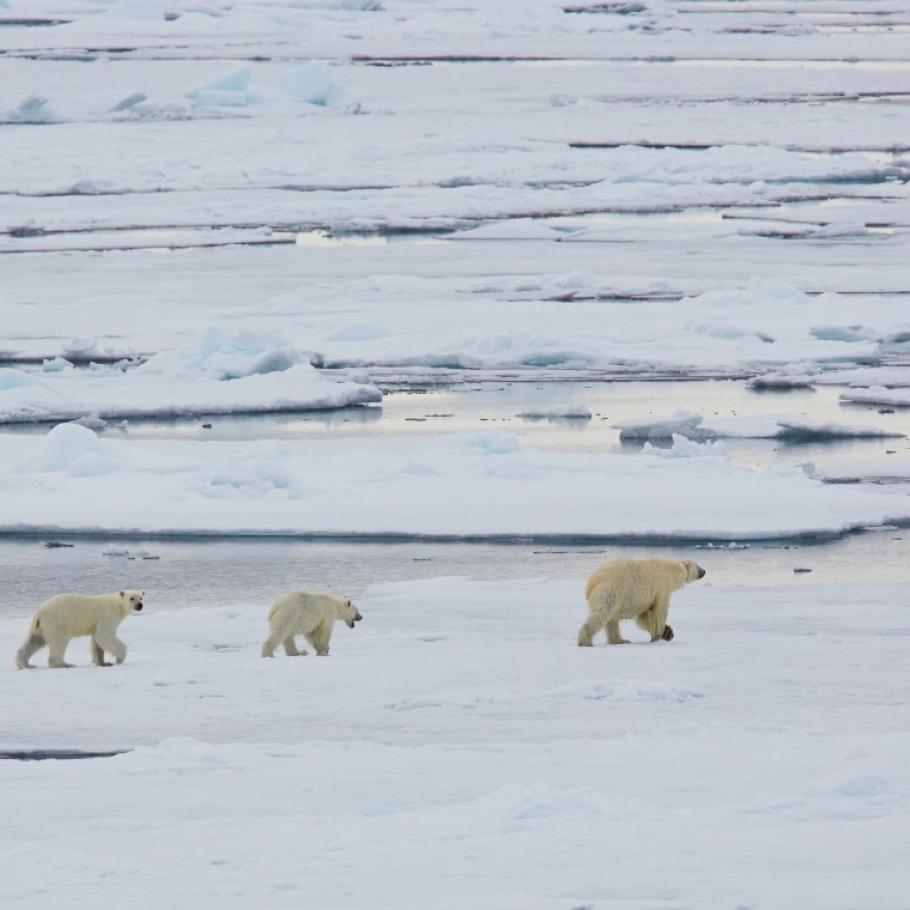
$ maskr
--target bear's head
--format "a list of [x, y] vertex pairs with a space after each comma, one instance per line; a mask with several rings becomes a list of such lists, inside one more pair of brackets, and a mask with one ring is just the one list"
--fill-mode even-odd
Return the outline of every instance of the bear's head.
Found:
[[687, 560], [682, 562], [682, 563], [686, 570], [686, 583], [690, 583], [704, 577], [706, 573], [705, 569], [700, 566], [694, 561]]
[[139, 613], [143, 610], [144, 592], [137, 590], [121, 590], [119, 593], [121, 604], [121, 608], [124, 616], [135, 613]]
[[354, 629], [355, 623], [364, 619], [350, 599], [344, 599], [339, 614], [339, 618], [345, 621], [349, 628]]

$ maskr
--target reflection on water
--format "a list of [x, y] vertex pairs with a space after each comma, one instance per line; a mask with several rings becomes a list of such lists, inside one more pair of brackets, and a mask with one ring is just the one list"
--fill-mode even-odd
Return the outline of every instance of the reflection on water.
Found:
[[[382, 438], [436, 436], [454, 433], [499, 430], [517, 434], [523, 445], [547, 450], [604, 453], [637, 452], [642, 444], [620, 442], [617, 424], [627, 421], [669, 416], [680, 410], [702, 414], [708, 423], [712, 418], [799, 417], [821, 421], [881, 428], [910, 435], [910, 408], [882, 414], [876, 405], [840, 405], [838, 387], [755, 392], [742, 381], [719, 380], [694, 382], [482, 382], [387, 392], [381, 406], [362, 406], [320, 412], [139, 421], [130, 421], [125, 431], [113, 428], [103, 432], [107, 437], [133, 439], [226, 440], [353, 438], [365, 441]], [[834, 466], [881, 458], [886, 451], [895, 451], [897, 458], [910, 452], [910, 440], [898, 439], [848, 439], [795, 444], [775, 439], [724, 439], [729, 456], [739, 464], [765, 467], [781, 462], [793, 463], [816, 462], [820, 466]], [[587, 408], [591, 420], [552, 417], [544, 419], [522, 418], [519, 414]], [[47, 433], [47, 426], [8, 428], [4, 432]]]
[[350, 233], [336, 234], [323, 230], [314, 230], [296, 234], [295, 240], [296, 246], [317, 247], [358, 246], [383, 246], [387, 244], [389, 239], [386, 235], [378, 233]]
[[[453, 433], [498, 430], [517, 434], [523, 445], [547, 450], [601, 453], [636, 453], [642, 443], [620, 443], [617, 424], [627, 421], [670, 416], [678, 411], [694, 412], [706, 418], [798, 417], [828, 422], [881, 428], [910, 436], [910, 408], [882, 414], [878, 405], [842, 405], [837, 387], [756, 392], [740, 380], [662, 382], [476, 382], [438, 387], [413, 387], [387, 392], [381, 406], [358, 406], [331, 411], [128, 421], [125, 431], [112, 426], [101, 434], [116, 439], [234, 440], [354, 438], [365, 441], [382, 438], [440, 436]], [[775, 439], [724, 439], [727, 454], [738, 464], [765, 467], [781, 462], [800, 464], [811, 460], [824, 468], [881, 458], [888, 450], [906, 456], [910, 449], [908, 439], [866, 438], [796, 443]], [[519, 417], [522, 413], [585, 409], [591, 412], [591, 419]], [[46, 434], [46, 424], [4, 427], [2, 433]], [[377, 378], [374, 370], [353, 376], [360, 379]]]
[[[424, 245], [439, 244], [443, 241], [434, 236], [432, 232], [419, 229], [400, 229], [378, 228], [373, 230], [336, 232], [320, 229], [297, 233], [294, 241], [296, 246], [322, 248], [345, 247], [383, 246], [393, 243], [405, 242], [415, 245]], [[438, 233], [447, 234], [452, 228], [440, 228]]]
[[[243, 540], [171, 541], [146, 540], [128, 543], [129, 550], [146, 550], [160, 558], [154, 561], [101, 555], [111, 547], [98, 540], [75, 539], [73, 548], [48, 550], [36, 539], [0, 539], [0, 616], [26, 616], [51, 595], [64, 591], [100, 593], [127, 587], [145, 590], [149, 611], [214, 606], [241, 606], [264, 610], [284, 591], [298, 588], [329, 591], [358, 598], [372, 584], [447, 576], [494, 580], [519, 578], [578, 579], [578, 603], [553, 605], [558, 610], [583, 609], [583, 580], [602, 560], [619, 556], [697, 559], [710, 572], [706, 582], [717, 586], [884, 582], [910, 582], [910, 530], [862, 534], [823, 545], [751, 546], [743, 549], [676, 547], [663, 548], [429, 543], [365, 543]], [[811, 573], [795, 574], [796, 569], [811, 569]]]

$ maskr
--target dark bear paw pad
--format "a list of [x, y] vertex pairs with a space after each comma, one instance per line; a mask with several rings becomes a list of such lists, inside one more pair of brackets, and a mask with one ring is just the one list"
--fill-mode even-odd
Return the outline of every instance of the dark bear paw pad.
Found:
[[674, 637], [674, 633], [672, 628], [670, 625], [666, 625], [662, 635], [662, 639], [666, 641], [671, 641]]

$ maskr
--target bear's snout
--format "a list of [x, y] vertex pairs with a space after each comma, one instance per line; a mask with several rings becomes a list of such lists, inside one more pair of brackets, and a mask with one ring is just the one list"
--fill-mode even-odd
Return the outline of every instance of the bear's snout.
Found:
[[706, 574], [706, 570], [702, 568], [699, 568], [698, 577], [699, 579], [703, 578]]
[[355, 623], [363, 620], [363, 616], [358, 612], [355, 613], [354, 620]]
[[143, 603], [140, 602], [136, 604], [134, 608], [135, 612], [139, 612], [142, 611], [143, 607]]

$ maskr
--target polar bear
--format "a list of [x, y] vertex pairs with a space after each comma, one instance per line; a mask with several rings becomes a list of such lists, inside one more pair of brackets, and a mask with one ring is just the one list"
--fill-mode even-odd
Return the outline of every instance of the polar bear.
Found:
[[298, 651], [295, 641], [295, 635], [304, 635], [319, 656], [327, 656], [334, 623], [342, 619], [352, 630], [363, 617], [349, 599], [326, 594], [293, 591], [285, 594], [273, 605], [268, 615], [270, 633], [261, 650], [261, 657], [273, 657], [275, 648], [282, 643], [287, 656], [305, 656], [307, 651]]
[[578, 645], [584, 647], [592, 646], [594, 635], [606, 627], [608, 645], [629, 643], [619, 633], [619, 621], [631, 619], [651, 636], [651, 642], [663, 638], [669, 641], [673, 636], [672, 628], [666, 623], [672, 592], [706, 575], [706, 571], [695, 562], [653, 558], [641, 560], [618, 559], [605, 562], [588, 578], [585, 593], [590, 612], [589, 617], [579, 630]]
[[137, 590], [122, 590], [114, 594], [98, 595], [60, 594], [46, 601], [35, 613], [26, 640], [17, 653], [16, 662], [19, 669], [30, 668], [29, 658], [47, 644], [49, 651], [48, 665], [53, 668], [72, 667], [63, 658], [70, 639], [81, 636], [91, 636], [91, 650], [94, 663], [98, 666], [110, 666], [104, 659], [104, 652], [108, 650], [120, 664], [126, 659], [127, 647], [115, 634], [119, 625], [127, 615], [142, 612], [145, 592]]

